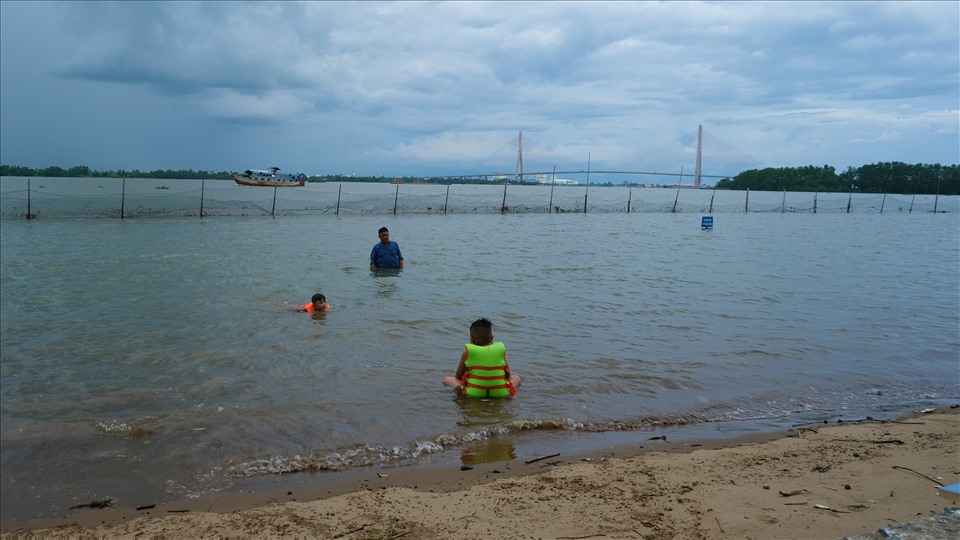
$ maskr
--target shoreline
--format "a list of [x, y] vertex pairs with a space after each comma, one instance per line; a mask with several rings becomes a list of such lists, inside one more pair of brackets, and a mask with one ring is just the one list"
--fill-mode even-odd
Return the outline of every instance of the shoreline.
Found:
[[895, 420], [836, 423], [798, 427], [792, 430], [705, 441], [666, 442], [609, 449], [576, 456], [548, 455], [461, 467], [448, 464], [369, 469], [330, 482], [318, 481], [316, 475], [303, 475], [298, 487], [271, 488], [269, 478], [253, 490], [215, 494], [143, 508], [82, 508], [53, 519], [2, 523], [2, 538], [112, 537], [159, 536], [183, 537], [292, 535], [325, 538], [473, 538], [486, 535], [538, 538], [584, 537], [631, 538], [835, 538], [872, 533], [881, 527], [907, 522], [960, 504], [938, 494], [937, 483], [948, 485], [960, 482], [960, 406], [955, 405], [924, 414], [904, 415]]

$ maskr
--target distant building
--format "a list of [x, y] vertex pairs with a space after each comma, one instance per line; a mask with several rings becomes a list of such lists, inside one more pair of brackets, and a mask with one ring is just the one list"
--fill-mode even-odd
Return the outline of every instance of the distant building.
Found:
[[547, 178], [546, 175], [537, 175], [537, 183], [545, 185], [579, 185], [579, 182], [571, 179], [565, 179], [557, 178], [555, 179]]

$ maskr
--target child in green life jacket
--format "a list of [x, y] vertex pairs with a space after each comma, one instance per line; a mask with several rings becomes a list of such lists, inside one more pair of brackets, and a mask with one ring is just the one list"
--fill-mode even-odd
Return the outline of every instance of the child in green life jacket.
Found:
[[470, 343], [466, 344], [460, 358], [455, 377], [446, 377], [442, 380], [445, 385], [455, 387], [457, 391], [469, 397], [492, 398], [504, 398], [516, 395], [516, 387], [520, 385], [520, 377], [511, 373], [505, 357], [505, 345], [501, 342], [494, 342], [491, 322], [484, 317], [473, 322], [470, 327]]

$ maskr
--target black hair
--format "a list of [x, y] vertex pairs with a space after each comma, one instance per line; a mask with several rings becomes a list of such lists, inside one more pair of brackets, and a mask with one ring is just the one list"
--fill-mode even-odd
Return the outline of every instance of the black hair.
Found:
[[325, 295], [324, 295], [320, 293], [317, 293], [312, 296], [311, 301], [312, 302], [318, 302], [316, 301], [326, 302], [326, 300]]
[[493, 339], [492, 328], [492, 322], [485, 318], [480, 318], [473, 322], [470, 327], [471, 340], [476, 344], [481, 344], [485, 345], [491, 343]]
[[385, 232], [389, 232], [387, 227], [381, 227], [378, 231], [378, 235], [381, 233]]

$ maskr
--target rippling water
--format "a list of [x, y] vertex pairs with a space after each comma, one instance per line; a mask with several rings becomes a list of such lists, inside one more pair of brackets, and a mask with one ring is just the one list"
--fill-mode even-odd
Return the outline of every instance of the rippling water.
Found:
[[[367, 465], [400, 465], [418, 461], [499, 460], [548, 450], [576, 451], [648, 440], [652, 434], [725, 435], [826, 419], [894, 416], [904, 411], [960, 399], [960, 225], [956, 214], [726, 214], [715, 216], [715, 230], [700, 231], [699, 214], [565, 214], [332, 216], [6, 221], [1, 229], [2, 519], [8, 521], [58, 515], [74, 504], [114, 496], [127, 505], [159, 503], [286, 472], [348, 471]], [[455, 369], [471, 321], [483, 315], [493, 320], [495, 336], [507, 345], [509, 365], [524, 378], [517, 400], [459, 402], [439, 381]], [[401, 272], [373, 274], [368, 270], [369, 252], [383, 224], [402, 248], [408, 266]], [[317, 291], [325, 292], [333, 311], [315, 316], [292, 311]]]

